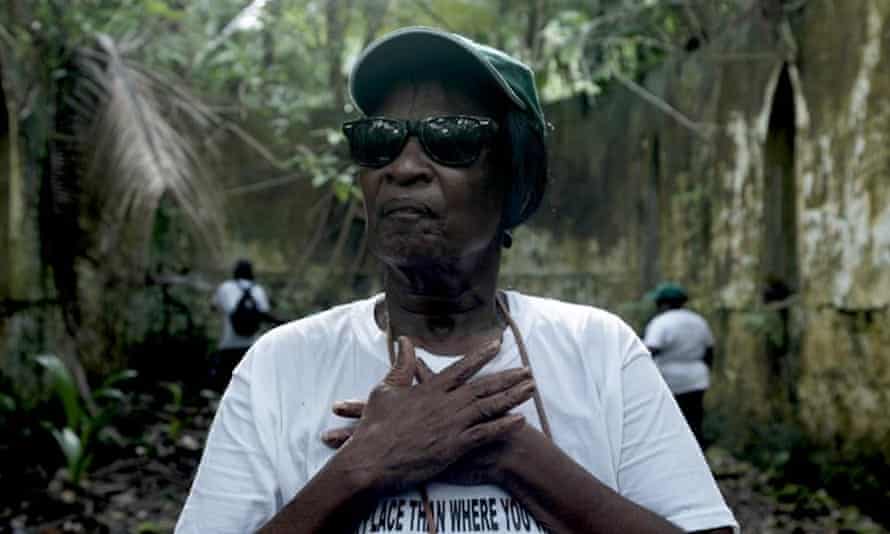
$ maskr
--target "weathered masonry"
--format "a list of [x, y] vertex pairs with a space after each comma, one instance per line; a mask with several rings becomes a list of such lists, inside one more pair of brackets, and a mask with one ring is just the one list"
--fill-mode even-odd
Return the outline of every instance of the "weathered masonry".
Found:
[[645, 87], [688, 121], [686, 125], [627, 90], [615, 90], [590, 107], [580, 98], [551, 105], [548, 116], [554, 124], [554, 180], [547, 206], [529, 229], [520, 231], [507, 259], [506, 273], [521, 288], [613, 308], [635, 320], [633, 302], [661, 279], [674, 279], [692, 288], [695, 307], [705, 312], [718, 330], [720, 350], [710, 402], [715, 412], [722, 408], [737, 432], [770, 421], [790, 421], [803, 427], [813, 440], [836, 448], [863, 447], [890, 458], [890, 420], [885, 413], [890, 403], [890, 336], [890, 2], [875, 0], [846, 1], [814, 0], [793, 20], [757, 9], [706, 46], [669, 63], [646, 80]]

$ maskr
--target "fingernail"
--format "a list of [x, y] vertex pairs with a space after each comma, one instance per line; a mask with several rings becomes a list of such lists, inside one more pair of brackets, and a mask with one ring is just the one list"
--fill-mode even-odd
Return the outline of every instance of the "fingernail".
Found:
[[338, 401], [334, 403], [333, 407], [334, 411], [339, 411], [344, 410], [348, 407], [348, 403], [344, 401]]
[[323, 431], [320, 437], [322, 441], [330, 441], [332, 438], [330, 431]]
[[517, 414], [511, 414], [506, 417], [509, 419], [508, 423], [511, 424], [517, 424], [524, 421], [524, 419], [525, 419], [523, 414], [515, 413]]

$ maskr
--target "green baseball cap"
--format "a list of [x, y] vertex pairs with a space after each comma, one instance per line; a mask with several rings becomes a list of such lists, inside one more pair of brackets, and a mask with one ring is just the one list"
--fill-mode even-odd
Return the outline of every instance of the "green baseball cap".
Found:
[[434, 69], [439, 65], [464, 66], [481, 79], [493, 82], [515, 106], [532, 116], [537, 126], [546, 133], [547, 125], [537, 91], [532, 70], [528, 66], [497, 49], [477, 43], [463, 36], [433, 28], [416, 26], [398, 29], [382, 37], [367, 47], [356, 60], [349, 77], [349, 93], [357, 108], [366, 115], [380, 103], [390, 89], [393, 82], [404, 77], [406, 72]]
[[681, 285], [671, 282], [665, 282], [660, 284], [653, 290], [646, 295], [647, 298], [656, 302], [685, 302], [688, 298], [688, 293]]

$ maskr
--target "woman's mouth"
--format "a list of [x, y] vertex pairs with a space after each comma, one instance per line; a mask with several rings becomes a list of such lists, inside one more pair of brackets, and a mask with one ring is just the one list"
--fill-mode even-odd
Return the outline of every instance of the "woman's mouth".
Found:
[[393, 218], [405, 220], [416, 220], [422, 218], [431, 218], [435, 215], [428, 206], [421, 202], [405, 199], [394, 199], [384, 203], [379, 210], [383, 218]]

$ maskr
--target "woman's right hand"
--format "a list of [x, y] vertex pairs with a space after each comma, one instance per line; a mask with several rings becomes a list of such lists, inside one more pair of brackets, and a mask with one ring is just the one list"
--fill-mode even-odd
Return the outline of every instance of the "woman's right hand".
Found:
[[340, 448], [337, 459], [345, 462], [356, 483], [371, 490], [390, 493], [430, 480], [472, 450], [494, 442], [523, 425], [523, 416], [506, 412], [531, 398], [535, 385], [527, 368], [507, 370], [470, 381], [498, 352], [501, 343], [497, 341], [467, 355], [438, 374], [419, 384], [412, 385], [418, 364], [413, 345], [407, 337], [399, 337], [395, 364], [385, 378], [371, 393], [366, 403], [356, 402], [340, 404], [339, 414], [361, 417], [356, 426], [328, 431], [323, 438], [329, 445]]

